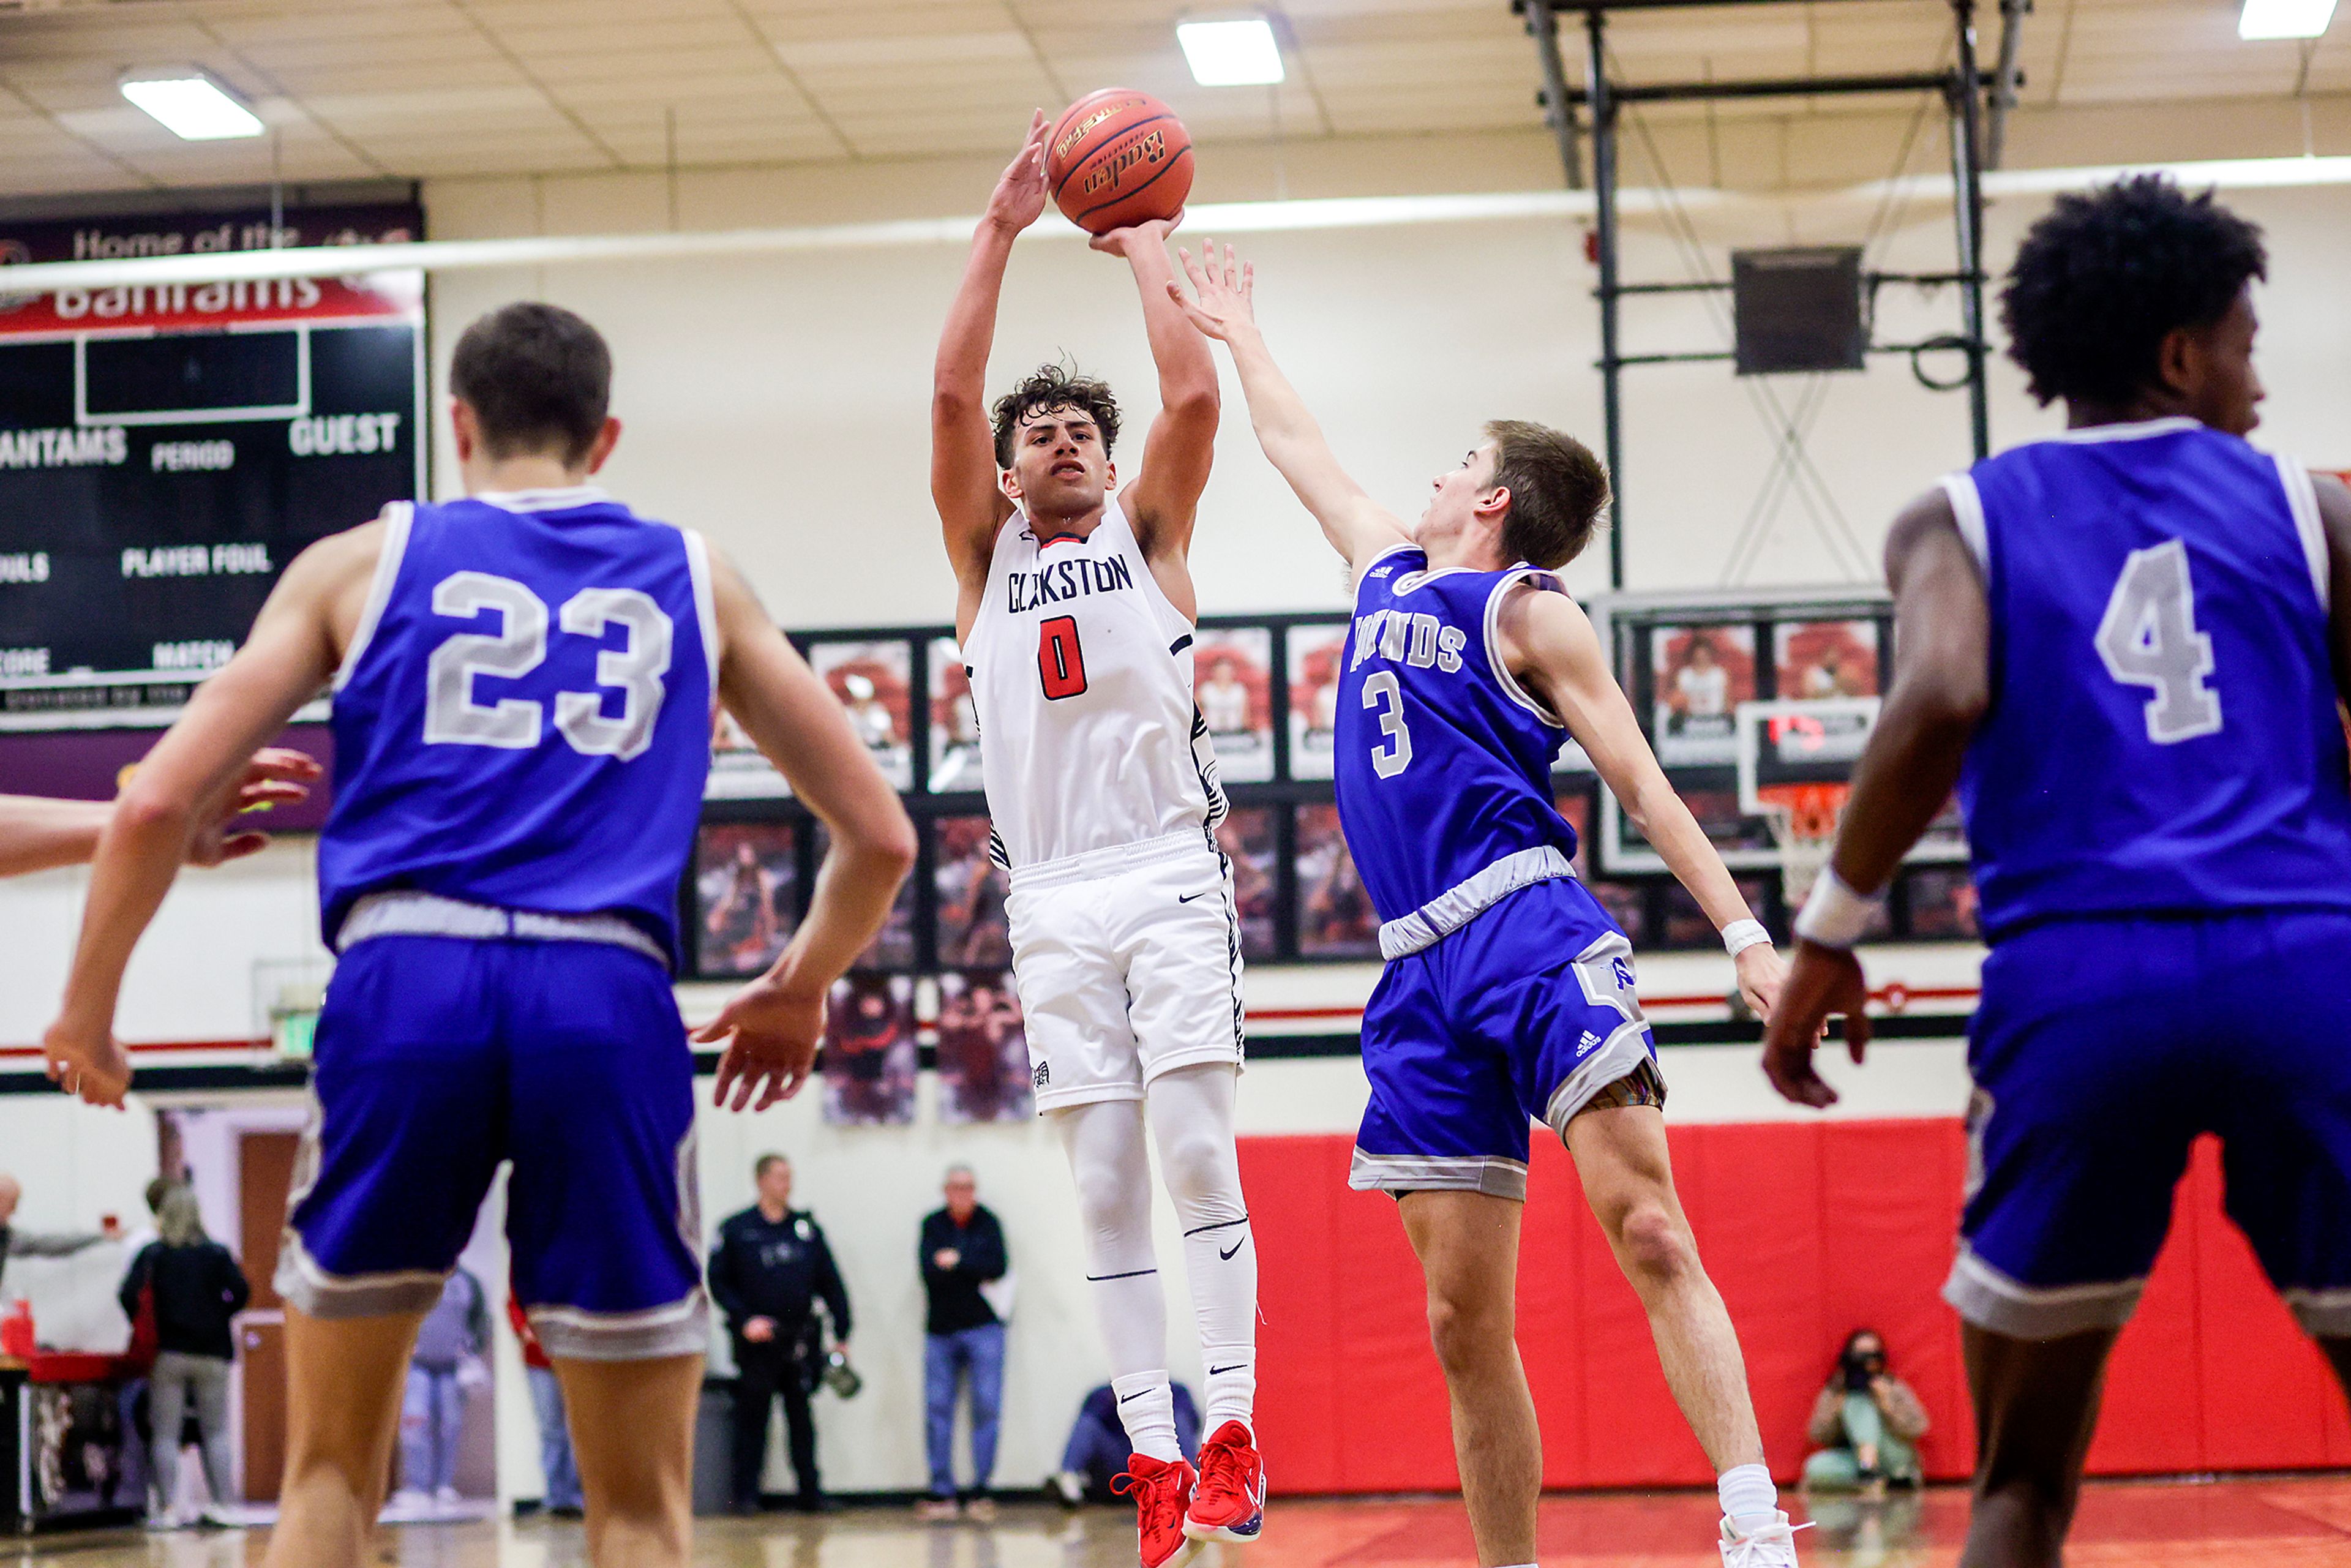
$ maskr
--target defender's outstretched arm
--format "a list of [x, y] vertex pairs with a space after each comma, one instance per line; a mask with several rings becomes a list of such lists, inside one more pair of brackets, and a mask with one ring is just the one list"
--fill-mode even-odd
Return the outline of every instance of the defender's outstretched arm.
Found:
[[[1938, 489], [1913, 503], [1896, 522], [1886, 546], [1886, 570], [1896, 600], [1896, 664], [1890, 691], [1854, 776], [1854, 786], [1828, 871], [1851, 894], [1872, 895], [1886, 887], [1907, 852], [1942, 809], [1957, 782], [1967, 745], [1989, 704], [1990, 622], [1984, 583], [1944, 492]], [[1850, 949], [1800, 937], [1784, 1006], [1767, 1029], [1763, 1066], [1775, 1087], [1789, 1100], [1822, 1108], [1838, 1098], [1815, 1070], [1812, 1053], [1828, 1016], [1844, 1015], [1851, 1055], [1859, 1062], [1869, 1037], [1866, 983]]]
[[831, 848], [818, 873], [808, 916], [768, 973], [737, 994], [695, 1038], [705, 1042], [729, 1040], [718, 1070], [714, 1103], [761, 1108], [798, 1092], [812, 1070], [829, 990], [879, 932], [917, 851], [914, 830], [896, 792], [883, 776], [832, 694], [776, 628], [734, 566], [713, 551], [713, 593], [721, 644], [719, 699], [831, 833]]
[[1003, 278], [1014, 239], [1041, 214], [1046, 198], [1045, 145], [1048, 125], [1043, 110], [1036, 111], [1022, 146], [1000, 177], [973, 238], [971, 253], [943, 329], [935, 362], [932, 412], [932, 495], [942, 522], [946, 549], [961, 587], [958, 627], [966, 627], [976, 612], [997, 532], [1013, 508], [1000, 489], [985, 395], [986, 375]]
[[[1613, 673], [1595, 631], [1581, 608], [1567, 594], [1526, 589], [1508, 598], [1499, 618], [1504, 653], [1513, 674], [1559, 718], [1585, 750], [1622, 808], [1719, 931], [1754, 918], [1729, 870], [1665, 775]], [[1769, 942], [1760, 941], [1742, 949], [1734, 960], [1742, 994], [1759, 1016], [1772, 1018], [1779, 1004], [1784, 970]]]
[[[273, 747], [260, 750], [249, 760], [243, 777], [196, 813], [197, 826], [186, 847], [186, 863], [209, 867], [255, 852], [267, 843], [267, 834], [258, 831], [230, 832], [238, 816], [256, 808], [300, 800], [321, 771], [315, 760], [300, 751]], [[115, 809], [114, 802], [0, 795], [0, 878], [85, 862], [91, 859]]]
[[130, 1064], [111, 1034], [120, 983], [135, 945], [159, 907], [208, 808], [238, 788], [258, 747], [280, 731], [332, 675], [339, 655], [332, 626], [354, 622], [381, 549], [384, 527], [373, 522], [308, 547], [288, 567], [257, 616], [248, 639], [225, 667], [199, 685], [186, 710], [139, 767], [122, 793], [97, 846], [90, 888], [62, 1009], [42, 1042], [51, 1078], [92, 1103], [120, 1104], [130, 1080]]
[[1092, 248], [1126, 258], [1139, 287], [1146, 330], [1159, 378], [1160, 407], [1145, 442], [1142, 467], [1129, 494], [1129, 512], [1147, 557], [1182, 559], [1187, 554], [1196, 521], [1197, 502], [1209, 478], [1220, 412], [1220, 391], [1213, 355], [1200, 335], [1189, 328], [1182, 307], [1171, 297], [1175, 275], [1165, 249], [1167, 236], [1182, 219], [1149, 222], [1098, 235]]
[[1357, 573], [1374, 557], [1411, 539], [1397, 517], [1378, 506], [1339, 464], [1321, 429], [1267, 350], [1253, 313], [1253, 267], [1241, 262], [1228, 244], [1220, 256], [1211, 242], [1196, 262], [1186, 250], [1178, 253], [1195, 292], [1188, 299], [1172, 278], [1166, 286], [1170, 296], [1201, 334], [1224, 341], [1230, 351], [1248, 402], [1253, 428], [1266, 455], [1322, 527], [1328, 539]]

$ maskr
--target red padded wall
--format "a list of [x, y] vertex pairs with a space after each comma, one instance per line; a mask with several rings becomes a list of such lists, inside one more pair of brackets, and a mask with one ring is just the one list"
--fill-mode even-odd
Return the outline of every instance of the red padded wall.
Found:
[[[1964, 1478], [1974, 1457], [1957, 1320], [1938, 1294], [1950, 1260], [1965, 1166], [1964, 1133], [1956, 1118], [1874, 1122], [1802, 1122], [1675, 1127], [1669, 1136], [1677, 1183], [1705, 1258], [1740, 1330], [1771, 1468], [1792, 1478], [1804, 1456], [1803, 1424], [1842, 1336], [1863, 1322], [1876, 1328], [1937, 1422], [1923, 1448], [1931, 1476]], [[1389, 1198], [1346, 1189], [1350, 1139], [1319, 1135], [1243, 1139], [1241, 1154], [1261, 1258], [1260, 1434], [1276, 1490], [1297, 1493], [1449, 1490], [1457, 1486], [1444, 1388], [1429, 1347], [1418, 1271]], [[2351, 1420], [2320, 1356], [2268, 1288], [2242, 1237], [2220, 1212], [2220, 1158], [2210, 1142], [2198, 1148], [2178, 1197], [2173, 1235], [2116, 1355], [2090, 1468], [2104, 1474], [2310, 1468], [2351, 1464]], [[1583, 1204], [1572, 1163], [1555, 1143], [1537, 1142], [1524, 1228], [1518, 1306], [1520, 1342], [1543, 1424], [1545, 1484], [1558, 1488], [1704, 1484], [1712, 1474], [1669, 1397], [1640, 1307]]]

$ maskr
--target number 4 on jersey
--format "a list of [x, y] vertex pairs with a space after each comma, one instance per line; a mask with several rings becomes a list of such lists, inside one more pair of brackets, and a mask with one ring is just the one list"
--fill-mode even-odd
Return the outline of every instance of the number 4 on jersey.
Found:
[[2153, 742], [2169, 745], [2220, 731], [2223, 722], [2219, 695], [2206, 682], [2216, 667], [2210, 635], [2198, 631], [2188, 554], [2183, 541], [2177, 539], [2130, 553], [2116, 583], [2095, 636], [2095, 646], [2112, 678], [2121, 683], [2149, 687], [2154, 694], [2144, 709], [2147, 732]]
[[1080, 695], [1088, 688], [1077, 624], [1073, 617], [1059, 617], [1043, 621], [1040, 627], [1039, 665], [1044, 695], [1050, 700]]

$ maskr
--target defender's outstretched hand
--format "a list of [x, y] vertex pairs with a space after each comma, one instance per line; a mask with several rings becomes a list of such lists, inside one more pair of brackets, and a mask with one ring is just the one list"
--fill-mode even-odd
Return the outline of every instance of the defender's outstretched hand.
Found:
[[1856, 1065], [1863, 1061], [1871, 1032], [1866, 1014], [1869, 989], [1858, 961], [1851, 952], [1802, 940], [1776, 1009], [1770, 1014], [1764, 1040], [1763, 1067], [1774, 1088], [1789, 1101], [1820, 1109], [1834, 1103], [1839, 1096], [1817, 1073], [1813, 1057], [1831, 1015], [1844, 1015], [1850, 1054]]
[[986, 208], [986, 222], [1009, 234], [1024, 230], [1040, 217], [1049, 193], [1045, 164], [1049, 121], [1043, 110], [1035, 110], [1024, 142], [999, 179]]
[[230, 831], [240, 815], [257, 809], [299, 801], [309, 794], [309, 787], [323, 772], [315, 759], [297, 749], [272, 747], [256, 753], [243, 772], [200, 807], [186, 854], [187, 863], [207, 868], [256, 852], [269, 842], [268, 834], [256, 831]]
[[1189, 298], [1173, 279], [1168, 284], [1169, 294], [1196, 328], [1210, 338], [1230, 342], [1235, 331], [1255, 328], [1253, 299], [1253, 265], [1240, 260], [1231, 244], [1224, 246], [1220, 261], [1216, 242], [1204, 241], [1202, 256], [1196, 262], [1188, 250], [1178, 249], [1178, 257], [1195, 292]]
[[826, 1017], [825, 994], [790, 988], [771, 971], [740, 990], [712, 1020], [691, 1036], [697, 1044], [727, 1040], [716, 1074], [713, 1105], [731, 1109], [762, 1111], [799, 1092], [812, 1073]]

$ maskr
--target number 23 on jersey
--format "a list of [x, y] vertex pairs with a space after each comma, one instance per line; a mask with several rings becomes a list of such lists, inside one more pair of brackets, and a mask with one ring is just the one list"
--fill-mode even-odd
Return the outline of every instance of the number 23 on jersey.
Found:
[[[549, 606], [530, 588], [512, 579], [469, 570], [444, 578], [434, 590], [431, 605], [435, 615], [466, 619], [495, 611], [502, 622], [496, 633], [460, 632], [444, 639], [429, 658], [424, 742], [528, 750], [543, 737], [544, 706], [538, 701], [508, 696], [486, 705], [475, 698], [475, 677], [520, 678], [543, 664], [548, 649]], [[671, 666], [674, 623], [650, 596], [635, 589], [586, 588], [564, 602], [557, 619], [562, 632], [601, 641], [614, 626], [626, 630], [625, 646], [600, 649], [596, 662], [596, 691], [561, 691], [555, 697], [555, 727], [575, 751], [630, 760], [647, 750], [665, 694], [664, 680]], [[605, 715], [607, 693], [615, 689], [622, 695], [618, 716]]]

